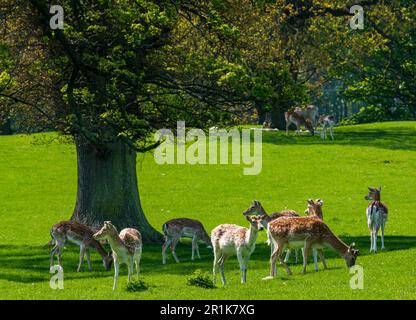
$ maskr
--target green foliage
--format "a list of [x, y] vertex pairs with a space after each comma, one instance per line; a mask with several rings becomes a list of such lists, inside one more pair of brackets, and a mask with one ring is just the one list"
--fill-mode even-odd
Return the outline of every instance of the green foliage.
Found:
[[140, 279], [141, 280], [133, 280], [130, 282], [125, 286], [125, 290], [128, 292], [138, 292], [145, 291], [149, 289], [149, 285], [144, 281]]
[[217, 286], [213, 283], [212, 279], [212, 275], [207, 272], [202, 271], [201, 269], [197, 269], [187, 280], [187, 285], [191, 286], [200, 287], [206, 289], [213, 289]]

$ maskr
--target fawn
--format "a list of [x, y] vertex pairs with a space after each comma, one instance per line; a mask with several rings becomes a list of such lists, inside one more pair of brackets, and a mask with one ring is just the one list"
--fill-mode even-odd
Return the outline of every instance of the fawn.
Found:
[[136, 265], [137, 276], [139, 276], [140, 268], [140, 263], [142, 251], [142, 238], [140, 233], [138, 230], [131, 228], [124, 228], [119, 234], [115, 226], [109, 221], [105, 221], [103, 228], [93, 235], [95, 240], [107, 240], [112, 248], [112, 253], [114, 261], [114, 266], [115, 272], [113, 290], [116, 289], [119, 271], [119, 264], [123, 263], [127, 264], [128, 270], [128, 282], [131, 282], [134, 264]]
[[224, 262], [231, 256], [236, 255], [238, 260], [241, 272], [241, 283], [245, 283], [248, 264], [251, 255], [255, 249], [255, 245], [258, 235], [258, 231], [263, 230], [263, 226], [259, 217], [250, 217], [246, 216], [246, 218], [250, 223], [249, 229], [233, 224], [223, 224], [218, 226], [212, 230], [211, 235], [212, 244], [214, 249], [213, 276], [213, 279], [215, 283], [218, 266], [221, 276], [223, 285], [225, 285], [226, 281], [224, 273]]
[[326, 139], [327, 137], [327, 129], [329, 128], [331, 139], [334, 140], [333, 131], [333, 129], [335, 125], [335, 117], [332, 115], [321, 115], [319, 118], [319, 122], [322, 127], [321, 138], [322, 139]]
[[192, 239], [192, 254], [191, 259], [194, 260], [196, 252], [198, 258], [201, 259], [199, 251], [198, 240], [201, 240], [205, 242], [210, 249], [211, 245], [211, 240], [204, 228], [201, 222], [192, 219], [184, 218], [179, 218], [170, 220], [163, 224], [162, 228], [165, 236], [165, 242], [162, 247], [162, 260], [163, 264], [166, 264], [166, 251], [168, 246], [170, 245], [171, 252], [173, 257], [178, 264], [179, 260], [175, 252], [176, 245], [181, 237], [187, 237]]
[[99, 242], [93, 239], [94, 232], [90, 227], [75, 221], [61, 221], [51, 227], [50, 233], [52, 240], [53, 247], [50, 254], [50, 267], [52, 268], [54, 264], [54, 257], [58, 252], [58, 264], [62, 269], [62, 251], [67, 241], [76, 244], [80, 246], [79, 264], [78, 265], [77, 272], [81, 271], [81, 266], [86, 254], [89, 271], [92, 270], [90, 258], [89, 247], [95, 248], [102, 258], [104, 267], [107, 272], [111, 269], [112, 259], [111, 253], [107, 253]]
[[368, 195], [364, 198], [367, 200], [371, 200], [372, 202], [368, 206], [366, 210], [367, 221], [370, 232], [371, 241], [370, 252], [377, 252], [377, 241], [378, 231], [381, 226], [381, 249], [384, 250], [384, 230], [388, 215], [388, 209], [386, 205], [380, 200], [381, 196], [381, 186], [378, 188], [374, 188], [368, 187], [369, 191]]

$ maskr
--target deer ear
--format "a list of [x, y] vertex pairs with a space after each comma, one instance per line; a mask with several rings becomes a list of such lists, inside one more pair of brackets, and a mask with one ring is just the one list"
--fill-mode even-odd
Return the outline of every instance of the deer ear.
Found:
[[313, 199], [308, 199], [307, 202], [309, 204], [314, 204], [314, 203]]
[[247, 215], [246, 217], [245, 215], [246, 219], [247, 220], [250, 222], [251, 222], [251, 217]]
[[321, 206], [322, 206], [324, 202], [323, 201], [322, 199], [317, 199], [316, 202]]
[[355, 243], [354, 241], [352, 244], [351, 242], [350, 248], [354, 248], [356, 244]]
[[377, 189], [380, 193], [382, 188], [380, 185], [379, 188]]
[[374, 189], [370, 187], [368, 187], [369, 192], [370, 191], [373, 191]]

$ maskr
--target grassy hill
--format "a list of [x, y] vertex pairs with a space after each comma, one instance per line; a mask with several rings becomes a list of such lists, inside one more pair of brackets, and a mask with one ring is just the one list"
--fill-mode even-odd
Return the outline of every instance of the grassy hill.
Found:
[[[301, 265], [292, 266], [293, 276], [288, 276], [278, 265], [278, 279], [266, 282], [261, 280], [268, 272], [269, 249], [265, 243], [266, 233], [261, 234], [249, 265], [247, 284], [239, 284], [240, 273], [236, 258], [228, 260], [225, 267], [228, 286], [210, 290], [186, 286], [186, 278], [197, 269], [212, 271], [212, 252], [201, 245], [202, 261], [190, 262], [190, 242], [186, 240], [176, 248], [181, 264], [175, 264], [170, 256], [166, 266], [161, 265], [161, 245], [144, 245], [141, 277], [151, 288], [145, 292], [129, 293], [122, 289], [126, 281], [127, 267], [122, 267], [117, 292], [112, 292], [113, 272], [104, 272], [98, 253], [92, 252], [93, 272], [88, 272], [86, 262], [81, 273], [75, 273], [78, 257], [78, 247], [68, 246], [63, 255], [65, 290], [52, 290], [49, 286], [49, 250], [41, 248], [49, 239], [49, 230], [52, 224], [71, 216], [76, 196], [76, 156], [74, 145], [54, 142], [45, 143], [55, 134], [27, 136], [0, 136], [0, 299], [7, 299], [196, 299], [377, 299], [416, 298], [416, 269], [414, 261], [416, 250], [415, 188], [416, 184], [416, 122], [390, 122], [335, 128], [335, 141], [323, 141], [317, 136], [287, 136], [282, 132], [264, 132], [263, 137], [263, 170], [258, 176], [244, 176], [241, 165], [157, 165], [151, 153], [139, 155], [137, 171], [142, 204], [150, 222], [160, 231], [163, 222], [174, 217], [188, 217], [200, 219], [209, 231], [220, 223], [233, 223], [248, 226], [241, 213], [257, 198], [271, 212], [286, 208], [304, 212], [307, 197], [324, 199], [324, 219], [334, 232], [348, 243], [355, 241], [361, 253], [357, 261], [364, 269], [364, 290], [352, 290], [349, 285], [350, 275], [343, 259], [332, 252], [326, 251], [328, 270], [315, 273], [311, 262], [306, 275], [300, 275]], [[370, 240], [365, 215], [367, 186], [383, 186], [382, 198], [389, 206], [389, 219], [386, 226], [386, 251], [375, 254], [369, 254]]]

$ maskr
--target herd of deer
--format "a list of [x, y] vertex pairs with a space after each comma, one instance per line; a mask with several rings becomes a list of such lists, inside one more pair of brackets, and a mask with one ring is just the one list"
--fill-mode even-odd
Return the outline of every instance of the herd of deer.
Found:
[[[323, 203], [322, 199], [313, 200], [308, 198], [305, 212], [306, 216], [301, 216], [293, 210], [286, 210], [269, 215], [257, 199], [243, 214], [251, 225], [247, 228], [233, 224], [222, 224], [213, 229], [210, 238], [200, 221], [186, 218], [174, 219], [164, 223], [162, 227], [165, 237], [165, 241], [162, 247], [162, 262], [166, 265], [166, 251], [169, 246], [174, 260], [180, 262], [175, 252], [175, 248], [181, 237], [187, 237], [192, 239], [192, 260], [196, 259], [195, 254], [200, 258], [198, 240], [205, 242], [208, 247], [212, 246], [214, 254], [213, 273], [214, 280], [219, 269], [223, 284], [227, 284], [224, 273], [224, 263], [230, 256], [237, 256], [241, 272], [241, 282], [245, 283], [249, 259], [254, 250], [259, 231], [267, 229], [268, 243], [271, 247], [270, 264], [270, 274], [264, 280], [271, 279], [276, 276], [276, 263], [277, 259], [289, 275], [292, 273], [287, 263], [290, 255], [290, 250], [302, 249], [303, 259], [303, 273], [305, 273], [309, 254], [312, 249], [314, 260], [315, 270], [318, 270], [318, 255], [324, 268], [327, 269], [323, 248], [330, 248], [339, 253], [344, 259], [348, 267], [353, 266], [359, 253], [354, 243], [348, 246], [332, 232], [324, 222], [322, 209]], [[80, 245], [80, 253], [77, 271], [79, 272], [86, 254], [89, 270], [91, 270], [89, 248], [93, 246], [102, 257], [105, 270], [110, 270], [113, 261], [115, 270], [113, 290], [116, 288], [120, 263], [127, 263], [129, 283], [132, 278], [134, 263], [139, 276], [142, 248], [142, 239], [139, 231], [132, 228], [126, 228], [119, 233], [114, 225], [109, 221], [104, 222], [104, 226], [99, 231], [95, 231], [91, 228], [76, 221], [63, 221], [52, 226], [51, 231], [52, 242], [54, 246], [50, 255], [50, 267], [54, 267], [54, 256], [58, 253], [58, 263], [62, 269], [62, 249], [67, 241]], [[371, 236], [371, 243], [370, 252], [377, 252], [377, 237], [380, 227], [382, 249], [384, 249], [384, 229], [388, 212], [387, 206], [380, 199], [381, 187], [377, 188], [369, 188], [369, 192], [365, 199], [371, 201], [366, 210], [367, 221]], [[103, 241], [108, 241], [112, 251], [108, 254], [103, 247]], [[286, 251], [285, 259], [282, 255]]]
[[[322, 140], [327, 138], [327, 130], [329, 129], [332, 141], [334, 138], [333, 133], [333, 129], [335, 125], [335, 117], [332, 115], [319, 115], [319, 108], [313, 105], [309, 105], [304, 109], [297, 107], [292, 111], [285, 112], [286, 130], [286, 134], [288, 134], [288, 131], [291, 124], [294, 124], [296, 127], [296, 135], [301, 131], [301, 126], [304, 126], [313, 136], [317, 128], [318, 124], [322, 126], [321, 136]], [[271, 128], [272, 124], [270, 114], [268, 114], [263, 124], [263, 128]]]

